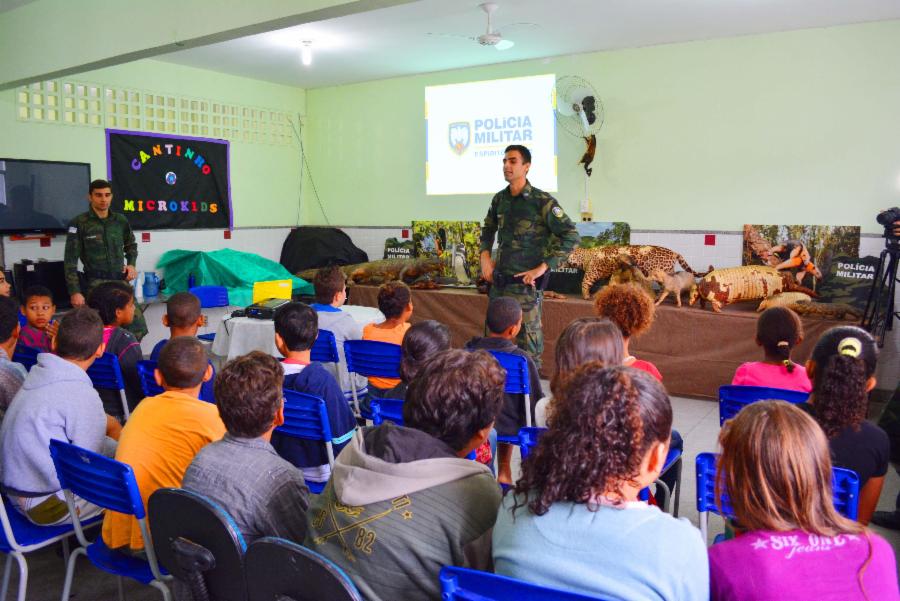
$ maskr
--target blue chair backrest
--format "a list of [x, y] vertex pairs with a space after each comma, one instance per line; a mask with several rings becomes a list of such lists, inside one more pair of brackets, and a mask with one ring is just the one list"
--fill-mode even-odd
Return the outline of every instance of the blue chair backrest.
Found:
[[293, 437], [316, 441], [331, 442], [332, 438], [332, 432], [324, 399], [312, 395], [283, 389], [284, 399], [284, 423], [274, 431]]
[[521, 457], [523, 460], [526, 458], [537, 443], [541, 435], [548, 430], [547, 428], [539, 427], [525, 427], [520, 429], [518, 434]]
[[[836, 510], [849, 519], [856, 520], [858, 516], [859, 490], [859, 477], [854, 471], [842, 468], [832, 467], [833, 502]], [[716, 505], [715, 498], [715, 486], [717, 453], [700, 453], [696, 459], [697, 491], [697, 512], [707, 511], [721, 515]], [[727, 495], [723, 491], [722, 506], [726, 516], [733, 516], [733, 510]]]
[[320, 329], [316, 340], [311, 349], [311, 361], [331, 363], [338, 363], [340, 360], [337, 348], [335, 336], [331, 331]]
[[505, 393], [512, 394], [530, 394], [530, 378], [527, 359], [523, 356], [497, 351], [489, 351], [506, 371]]
[[855, 521], [858, 517], [859, 495], [860, 480], [858, 475], [852, 470], [837, 467], [833, 467], [832, 473], [833, 501], [836, 510], [847, 518]]
[[400, 378], [399, 367], [401, 357], [401, 349], [400, 345], [377, 341], [363, 340], [345, 340], [344, 347], [348, 371], [367, 376], [390, 378]]
[[29, 371], [37, 362], [37, 356], [41, 351], [37, 349], [19, 344], [15, 347], [13, 355], [12, 361], [22, 364]]
[[163, 393], [164, 389], [156, 382], [154, 372], [157, 367], [157, 362], [149, 360], [142, 360], [137, 363], [137, 370], [140, 380], [143, 393], [145, 397], [155, 396]]
[[211, 286], [197, 286], [189, 289], [189, 292], [198, 297], [201, 303], [201, 308], [221, 307], [229, 305], [228, 294], [227, 288], [223, 286]]
[[114, 460], [72, 444], [56, 440], [50, 440], [50, 451], [61, 487], [98, 506], [141, 519], [145, 517], [145, 510], [138, 486], [131, 466]]
[[114, 354], [108, 353], [104, 353], [101, 357], [94, 361], [92, 365], [88, 368], [87, 373], [95, 388], [103, 389], [124, 390], [124, 381], [118, 359]]
[[441, 601], [599, 601], [597, 598], [536, 585], [504, 576], [458, 567], [443, 567], [439, 576], [442, 594]]
[[720, 425], [723, 425], [725, 421], [735, 416], [745, 406], [761, 400], [782, 400], [797, 404], [805, 402], [809, 398], [809, 393], [777, 388], [750, 386], [726, 385], [719, 388], [719, 403]]
[[385, 421], [390, 421], [400, 426], [404, 425], [403, 414], [403, 408], [404, 400], [400, 399], [384, 398], [372, 398], [370, 404], [373, 424], [378, 425]]

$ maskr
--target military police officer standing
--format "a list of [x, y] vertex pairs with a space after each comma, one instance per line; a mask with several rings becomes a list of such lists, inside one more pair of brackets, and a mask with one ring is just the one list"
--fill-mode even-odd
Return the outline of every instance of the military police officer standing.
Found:
[[[123, 215], [110, 211], [112, 192], [110, 182], [99, 179], [91, 182], [89, 189], [90, 210], [75, 217], [69, 224], [64, 261], [66, 280], [72, 305], [77, 307], [85, 304], [85, 296], [101, 282], [113, 280], [133, 281], [136, 277], [137, 244], [129, 223]], [[140, 340], [147, 332], [147, 327], [141, 311], [136, 306], [134, 322], [128, 328]], [[84, 266], [83, 281], [77, 270], [79, 258]]]
[[[523, 145], [510, 145], [505, 150], [503, 161], [504, 178], [510, 185], [494, 196], [484, 221], [481, 240], [481, 265], [483, 277], [492, 284], [489, 294], [490, 298], [505, 296], [514, 298], [521, 304], [523, 312], [523, 325], [517, 340], [517, 345], [531, 354], [539, 369], [544, 345], [541, 320], [544, 274], [563, 261], [580, 240], [574, 224], [551, 195], [531, 186], [526, 177], [531, 164], [531, 152]], [[498, 251], [496, 265], [490, 256], [496, 234], [498, 234]], [[553, 238], [560, 243], [551, 250]]]

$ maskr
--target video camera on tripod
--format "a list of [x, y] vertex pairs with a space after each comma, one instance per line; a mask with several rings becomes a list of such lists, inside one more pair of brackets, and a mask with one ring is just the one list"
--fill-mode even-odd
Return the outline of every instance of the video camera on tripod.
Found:
[[898, 280], [898, 264], [900, 264], [900, 207], [894, 207], [878, 213], [876, 221], [884, 227], [885, 249], [881, 252], [875, 276], [869, 294], [865, 311], [860, 325], [874, 335], [879, 345], [883, 346], [886, 331], [893, 329], [893, 318], [900, 318], [900, 312], [895, 311], [896, 284]]

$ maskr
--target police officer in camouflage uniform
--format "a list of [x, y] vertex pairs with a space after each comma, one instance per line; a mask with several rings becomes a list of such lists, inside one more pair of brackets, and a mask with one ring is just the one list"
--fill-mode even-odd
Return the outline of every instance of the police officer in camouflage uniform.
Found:
[[[503, 161], [504, 178], [510, 185], [494, 196], [484, 222], [481, 241], [481, 265], [483, 277], [492, 284], [489, 294], [490, 298], [506, 296], [516, 299], [523, 308], [523, 326], [517, 338], [517, 345], [531, 354], [539, 369], [544, 346], [541, 320], [544, 274], [564, 260], [580, 241], [575, 225], [552, 196], [532, 186], [526, 178], [531, 162], [531, 153], [525, 146], [511, 145], [505, 149]], [[490, 256], [496, 233], [499, 239], [496, 265]], [[553, 237], [557, 238], [558, 244], [553, 252], [549, 249]]]
[[[90, 207], [88, 211], [77, 216], [70, 222], [66, 242], [64, 265], [67, 285], [72, 305], [76, 307], [85, 305], [85, 295], [103, 281], [133, 281], [136, 277], [137, 244], [129, 223], [123, 215], [111, 212], [112, 190], [109, 182], [99, 179], [91, 182], [89, 189]], [[127, 328], [140, 340], [148, 332], [141, 308], [136, 307], [133, 323]], [[79, 258], [84, 266], [83, 281], [77, 270]]]

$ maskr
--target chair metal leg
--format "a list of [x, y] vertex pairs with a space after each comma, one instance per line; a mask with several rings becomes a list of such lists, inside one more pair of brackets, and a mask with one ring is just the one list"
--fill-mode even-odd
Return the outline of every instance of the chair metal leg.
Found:
[[[668, 513], [672, 494], [667, 484], [661, 480], [655, 480], [656, 487], [655, 496], [658, 504], [664, 513]], [[660, 502], [660, 497], [662, 497], [662, 502]]]
[[83, 547], [80, 547], [70, 554], [69, 559], [67, 563], [66, 574], [62, 596], [62, 601], [69, 601], [71, 591], [72, 579], [73, 581], [75, 566], [79, 555], [85, 555], [87, 550]]
[[125, 601], [124, 588], [124, 580], [122, 576], [117, 576], [117, 583], [118, 597], [119, 601]]
[[150, 585], [158, 589], [162, 595], [164, 601], [171, 601], [171, 594], [168, 587], [165, 583], [155, 580], [151, 582], [150, 581]]
[[6, 559], [3, 578], [2, 583], [2, 587], [0, 587], [0, 601], [6, 601], [6, 597], [7, 593], [13, 558], [11, 554], [7, 554]]
[[361, 413], [360, 410], [358, 397], [355, 382], [353, 379], [355, 377], [355, 373], [351, 373], [351, 389], [353, 404], [354, 412], [356, 417], [360, 417]]
[[14, 552], [13, 554], [19, 566], [19, 577], [17, 601], [26, 601], [26, 596], [28, 577], [28, 567], [24, 555], [18, 552]]
[[676, 475], [674, 491], [674, 506], [672, 515], [677, 518], [679, 514], [680, 498], [682, 483], [683, 460], [679, 459], [676, 469]]

